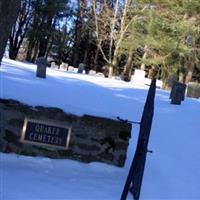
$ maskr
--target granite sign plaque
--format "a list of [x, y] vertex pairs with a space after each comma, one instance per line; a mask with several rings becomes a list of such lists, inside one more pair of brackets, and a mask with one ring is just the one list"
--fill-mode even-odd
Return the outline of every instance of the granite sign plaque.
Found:
[[66, 126], [59, 126], [51, 122], [45, 122], [37, 120], [31, 119], [27, 119], [27, 117], [24, 121], [24, 124], [22, 132], [20, 141], [26, 143], [28, 143], [36, 145], [43, 145], [51, 147], [55, 147], [65, 149], [67, 149], [69, 144], [71, 133], [71, 128]]

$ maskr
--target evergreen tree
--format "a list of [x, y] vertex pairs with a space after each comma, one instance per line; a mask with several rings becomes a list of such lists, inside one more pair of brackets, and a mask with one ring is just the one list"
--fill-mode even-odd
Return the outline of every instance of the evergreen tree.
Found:
[[9, 0], [11, 1], [4, 0], [0, 0], [0, 64], [6, 47], [7, 41], [9, 37], [10, 31], [11, 33], [12, 25], [14, 24], [17, 17], [19, 13], [20, 7], [20, 0]]
[[21, 8], [16, 23], [13, 25], [11, 33], [9, 37], [9, 57], [12, 59], [16, 59], [17, 56], [20, 48], [25, 37], [32, 19], [33, 15], [33, 0], [21, 0]]
[[59, 26], [60, 20], [61, 20], [69, 15], [68, 0], [35, 0], [34, 5], [34, 12], [33, 21], [29, 30], [28, 35], [29, 45], [27, 55], [27, 60], [32, 61], [34, 62], [37, 56], [39, 57], [43, 56], [47, 57], [50, 50], [49, 48], [50, 42], [52, 39], [55, 32], [54, 29]]
[[[179, 73], [180, 76], [183, 72], [183, 78], [179, 78], [180, 82], [185, 82], [185, 77], [188, 69], [194, 69], [194, 64], [191, 64], [196, 60], [194, 57], [194, 47], [196, 48], [195, 44], [197, 43], [195, 38], [197, 37], [198, 33], [199, 26], [197, 24], [199, 4], [192, 4], [188, 2], [179, 0], [171, 2], [166, 0], [158, 1], [145, 1], [141, 0], [134, 6], [137, 8], [142, 7], [147, 8], [143, 14], [139, 16], [137, 21], [133, 22], [129, 28], [129, 35], [125, 38], [123, 48], [128, 51], [131, 43], [132, 49], [143, 49], [143, 56], [136, 54], [135, 56], [137, 59], [136, 65], [141, 65], [142, 69], [148, 68], [160, 71], [163, 81], [166, 82], [169, 74], [174, 74]], [[191, 10], [196, 11], [192, 13]], [[191, 40], [189, 43], [186, 41]], [[190, 9], [192, 5], [193, 9]], [[187, 67], [190, 65], [192, 67]], [[189, 63], [186, 61], [189, 60]]]

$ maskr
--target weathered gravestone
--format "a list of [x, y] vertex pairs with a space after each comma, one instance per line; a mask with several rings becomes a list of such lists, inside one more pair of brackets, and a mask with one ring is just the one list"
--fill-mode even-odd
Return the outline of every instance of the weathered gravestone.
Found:
[[81, 63], [80, 63], [78, 67], [78, 73], [83, 73], [83, 72], [85, 69], [85, 64]]
[[168, 85], [166, 85], [170, 88], [172, 88], [174, 84], [176, 81], [176, 76], [174, 74], [170, 74], [168, 77], [167, 82]]
[[186, 88], [186, 84], [185, 84], [178, 82], [174, 82], [170, 95], [171, 103], [172, 104], [180, 105], [182, 100], [183, 102], [184, 100]]
[[45, 58], [43, 57], [39, 57], [36, 62], [37, 66], [37, 69], [36, 76], [40, 78], [46, 78], [46, 72], [47, 62]]

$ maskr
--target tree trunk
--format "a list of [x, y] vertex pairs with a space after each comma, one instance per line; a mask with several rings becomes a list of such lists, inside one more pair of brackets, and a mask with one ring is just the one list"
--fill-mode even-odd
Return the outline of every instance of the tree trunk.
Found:
[[39, 50], [38, 57], [45, 57], [47, 51], [48, 43], [49, 42], [47, 38], [41, 38], [39, 44]]
[[[109, 70], [109, 78], [111, 78], [113, 74], [110, 73], [116, 73], [116, 68], [118, 63], [117, 59], [118, 59], [119, 52], [121, 44], [124, 38], [125, 33], [127, 29], [127, 26], [125, 24], [125, 19], [127, 15], [127, 8], [130, 2], [127, 0], [125, 2], [125, 6], [123, 12], [123, 14], [121, 20], [121, 28], [119, 32], [119, 36], [116, 42], [114, 51], [113, 56], [113, 58], [111, 59], [112, 56], [110, 54], [109, 58], [110, 62], [112, 59], [111, 66], [109, 67], [112, 67], [112, 70]], [[118, 3], [120, 2], [117, 0], [116, 3], [116, 5], [115, 12], [118, 12], [119, 7]], [[115, 13], [115, 16], [112, 23], [113, 23], [114, 26], [117, 20], [117, 13]], [[113, 40], [114, 32], [114, 27], [113, 25], [113, 30], [111, 32], [111, 38], [110, 36], [111, 41]], [[110, 52], [112, 52], [113, 45], [111, 42], [109, 49], [110, 47]]]
[[52, 28], [53, 16], [48, 16], [47, 18], [47, 22], [43, 24], [42, 25], [41, 27], [44, 32], [45, 33], [43, 37], [40, 37], [39, 44], [39, 50], [38, 57], [45, 57], [47, 52], [49, 41], [52, 34]]
[[99, 54], [99, 49], [98, 47], [95, 53], [94, 62], [94, 70], [97, 71], [97, 62]]
[[20, 5], [21, 1], [19, 0], [0, 0], [0, 63], [1, 63], [7, 43], [7, 41], [9, 37], [10, 31], [11, 33], [12, 26], [15, 22], [19, 13], [20, 9]]
[[34, 63], [35, 63], [37, 57], [40, 57], [38, 55], [39, 47], [38, 40], [35, 44], [35, 46], [33, 50], [34, 50], [33, 53], [32, 57], [31, 58], [31, 62]]
[[108, 78], [112, 78], [114, 69], [113, 65], [109, 65], [109, 67]]
[[112, 78], [113, 75], [115, 75], [116, 69], [118, 62], [118, 58], [120, 47], [123, 37], [123, 35], [121, 34], [119, 39], [117, 43], [114, 51], [114, 55], [113, 56], [112, 61], [109, 68], [109, 76], [107, 77]]
[[[147, 57], [147, 46], [145, 45], [144, 49], [144, 53], [142, 59], [146, 59]], [[140, 69], [145, 71], [145, 64], [143, 62], [140, 67]]]
[[32, 58], [33, 50], [35, 45], [35, 41], [34, 40], [30, 40], [28, 44], [28, 49], [27, 47], [28, 51], [27, 49], [26, 60], [30, 62], [31, 62]]
[[[49, 42], [46, 52], [45, 58], [47, 59], [49, 55], [53, 45], [53, 39], [52, 37], [50, 41], [49, 39]], [[60, 57], [60, 56], [59, 55], [59, 57]]]
[[[27, 17], [29, 11], [28, 11], [24, 14], [25, 15], [21, 14], [24, 10], [22, 9], [20, 13], [21, 16], [18, 17], [18, 22], [16, 22], [12, 29], [12, 31], [9, 38], [9, 56], [10, 58], [15, 60], [17, 57], [19, 51], [24, 40], [26, 34], [28, 30], [31, 18], [32, 17]], [[26, 9], [25, 7], [24, 9]]]
[[15, 60], [18, 54], [19, 49], [17, 48], [9, 48], [9, 58]]
[[34, 52], [33, 52], [37, 44], [39, 39], [38, 38], [39, 32], [41, 29], [40, 30], [41, 23], [40, 14], [41, 16], [40, 9], [40, 0], [36, 0], [35, 5], [33, 11], [34, 15], [33, 16], [33, 21], [31, 33], [32, 34], [28, 34], [28, 44], [26, 58], [27, 61], [32, 62], [32, 57]]
[[133, 52], [134, 48], [133, 45], [132, 45], [129, 50], [129, 53], [127, 61], [125, 66], [124, 67], [123, 74], [124, 78], [129, 80], [131, 76], [132, 68], [133, 54], [134, 50]]
[[191, 80], [193, 75], [194, 67], [194, 63], [191, 63], [188, 71], [187, 76], [186, 74], [185, 84], [188, 84]]
[[184, 83], [184, 73], [183, 72], [179, 72], [179, 82]]
[[85, 64], [87, 64], [88, 51], [88, 49], [87, 47], [84, 53], [84, 57], [83, 62]]
[[86, 5], [86, 0], [78, 0], [77, 3], [78, 7], [77, 14], [77, 19], [75, 29], [75, 38], [73, 50], [73, 66], [78, 66], [78, 62], [81, 62], [79, 61], [79, 57], [80, 49], [79, 51], [81, 40], [81, 39], [83, 32], [83, 16], [85, 11]]

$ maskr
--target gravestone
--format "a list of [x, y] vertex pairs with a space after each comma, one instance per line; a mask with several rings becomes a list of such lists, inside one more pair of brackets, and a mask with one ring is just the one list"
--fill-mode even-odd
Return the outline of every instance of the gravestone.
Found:
[[173, 86], [176, 81], [176, 76], [174, 74], [170, 74], [168, 77], [167, 82], [169, 88], [172, 88]]
[[95, 76], [105, 78], [105, 75], [103, 73], [99, 72], [95, 74]]
[[69, 66], [68, 68], [68, 72], [75, 72], [75, 68], [73, 66]]
[[36, 76], [40, 78], [46, 78], [46, 72], [47, 62], [45, 58], [43, 57], [39, 57], [36, 62], [37, 66], [37, 69]]
[[78, 73], [83, 73], [83, 70], [85, 70], [85, 64], [81, 63], [80, 62], [78, 69]]
[[187, 88], [187, 94], [186, 95], [187, 97], [200, 98], [200, 83], [193, 82], [189, 82]]
[[96, 73], [96, 71], [92, 70], [90, 70], [89, 73], [89, 75], [95, 75]]
[[182, 100], [183, 102], [184, 100], [186, 88], [186, 84], [185, 84], [178, 82], [174, 82], [170, 95], [171, 103], [172, 104], [180, 105]]
[[63, 62], [62, 63], [60, 66], [60, 69], [65, 70], [67, 70], [68, 66], [68, 64]]
[[55, 62], [51, 62], [51, 68], [55, 68], [54, 69], [58, 68], [58, 67]]
[[131, 82], [132, 80], [135, 84], [139, 84], [144, 85], [145, 83], [145, 71], [144, 70], [140, 70], [136, 69], [133, 76], [131, 78]]

